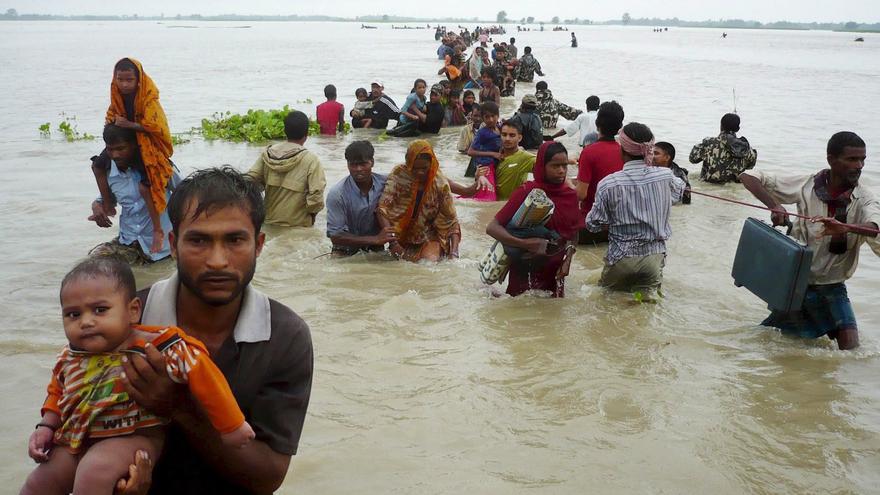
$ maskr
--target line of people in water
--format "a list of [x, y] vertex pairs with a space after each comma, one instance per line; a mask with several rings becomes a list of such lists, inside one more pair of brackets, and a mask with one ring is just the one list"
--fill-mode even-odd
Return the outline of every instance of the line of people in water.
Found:
[[[675, 147], [656, 140], [647, 124], [625, 121], [622, 105], [590, 96], [580, 114], [554, 100], [546, 84], [536, 85], [538, 95], [525, 95], [516, 114], [502, 121], [494, 90], [467, 102], [458, 150], [472, 156], [473, 183], [459, 184], [447, 177], [429, 141], [412, 140], [401, 163], [385, 175], [374, 172], [374, 150], [369, 140], [352, 141], [344, 151], [349, 175], [327, 191], [321, 158], [307, 148], [309, 119], [297, 110], [284, 118], [285, 141], [267, 146], [245, 174], [229, 167], [201, 170], [181, 180], [171, 159], [173, 148], [157, 87], [137, 61], [127, 57], [114, 65], [102, 152], [91, 159], [98, 190], [89, 220], [106, 229], [118, 213], [119, 235], [96, 248], [61, 281], [61, 301], [65, 333], [69, 342], [56, 364], [40, 420], [29, 441], [28, 454], [39, 463], [21, 493], [92, 493], [116, 488], [120, 493], [164, 493], [170, 490], [271, 492], [282, 483], [292, 455], [296, 453], [311, 389], [312, 350], [308, 327], [293, 311], [249, 287], [265, 237], [262, 224], [313, 227], [317, 214], [327, 208], [327, 233], [335, 256], [349, 256], [363, 251], [382, 252], [407, 261], [457, 259], [462, 238], [454, 196], [504, 202], [485, 230], [502, 245], [509, 262], [507, 293], [513, 296], [538, 290], [562, 298], [577, 243], [607, 237], [608, 245], [599, 285], [614, 290], [647, 292], [661, 287], [672, 205], [688, 198], [687, 171], [675, 164]], [[693, 146], [688, 161], [702, 164], [700, 179], [712, 183], [739, 182], [769, 208], [774, 226], [789, 220], [784, 204], [792, 204], [811, 220], [796, 219], [792, 235], [815, 250], [809, 286], [801, 311], [771, 315], [762, 323], [808, 339], [829, 335], [843, 350], [858, 347], [858, 329], [844, 282], [855, 273], [860, 245], [866, 241], [879, 256], [880, 203], [858, 182], [866, 159], [866, 143], [853, 132], [837, 132], [827, 141], [827, 167], [813, 174], [772, 174], [755, 168], [757, 151], [739, 135], [740, 116], [728, 113], [721, 118], [720, 133]], [[355, 106], [352, 117], [369, 127], [428, 120], [418, 103], [427, 85], [418, 79], [403, 109], [398, 109], [380, 81], [373, 81], [369, 105]], [[178, 271], [170, 278], [137, 293], [129, 265], [157, 261], [174, 254]], [[339, 131], [345, 111], [335, 101], [335, 87], [328, 86], [318, 112], [323, 131]], [[531, 224], [511, 224], [543, 201], [545, 215]], [[557, 138], [574, 134], [581, 149], [577, 160]], [[543, 133], [560, 115], [573, 122], [553, 135]], [[512, 42], [495, 50], [502, 65]], [[578, 164], [576, 181], [567, 172], [572, 164]], [[104, 369], [101, 380], [83, 380]], [[170, 423], [167, 431], [152, 428]]]

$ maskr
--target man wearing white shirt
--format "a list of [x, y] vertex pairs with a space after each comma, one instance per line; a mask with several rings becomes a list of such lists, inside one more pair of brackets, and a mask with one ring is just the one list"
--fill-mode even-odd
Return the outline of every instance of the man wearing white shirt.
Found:
[[600, 104], [600, 100], [598, 96], [592, 95], [586, 99], [587, 112], [579, 115], [576, 119], [563, 129], [552, 136], [555, 139], [564, 135], [574, 135], [579, 132], [578, 142], [579, 146], [584, 147], [594, 143], [598, 140], [598, 130], [595, 123]]

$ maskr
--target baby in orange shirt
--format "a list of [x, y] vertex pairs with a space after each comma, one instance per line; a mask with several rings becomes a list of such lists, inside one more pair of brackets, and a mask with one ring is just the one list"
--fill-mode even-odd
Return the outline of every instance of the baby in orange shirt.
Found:
[[135, 277], [127, 264], [111, 258], [94, 258], [79, 263], [62, 281], [60, 293], [64, 330], [69, 343], [58, 356], [42, 412], [42, 417], [29, 441], [28, 450], [30, 457], [40, 464], [27, 479], [21, 494], [112, 494], [118, 481], [126, 476], [138, 450], [145, 451], [154, 462], [161, 452], [164, 441], [163, 427], [168, 421], [143, 409], [130, 397], [122, 383], [122, 359], [126, 354], [143, 353], [146, 346], [153, 346], [164, 355], [169, 378], [186, 385], [226, 444], [243, 446], [254, 438], [254, 431], [246, 421], [222, 373], [210, 359], [203, 344], [175, 327], [150, 327], [137, 325], [141, 315], [141, 301], [136, 297]]

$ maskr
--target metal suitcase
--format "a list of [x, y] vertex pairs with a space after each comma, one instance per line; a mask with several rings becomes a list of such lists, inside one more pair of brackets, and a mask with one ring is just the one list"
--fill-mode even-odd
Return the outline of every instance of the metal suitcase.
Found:
[[746, 288], [768, 304], [769, 309], [787, 312], [800, 310], [808, 284], [813, 253], [811, 249], [770, 226], [754, 218], [748, 218], [744, 224], [733, 264], [732, 275], [736, 286]]

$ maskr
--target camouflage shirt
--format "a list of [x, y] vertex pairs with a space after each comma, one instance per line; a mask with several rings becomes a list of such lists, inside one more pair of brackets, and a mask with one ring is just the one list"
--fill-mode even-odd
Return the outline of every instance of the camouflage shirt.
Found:
[[532, 82], [534, 78], [535, 73], [543, 77], [544, 75], [541, 69], [540, 63], [539, 63], [530, 52], [529, 54], [525, 54], [519, 59], [519, 63], [517, 69], [517, 80], [521, 82]]
[[508, 68], [508, 62], [501, 62], [496, 60], [496, 62], [491, 66], [493, 75], [493, 79], [500, 92], [500, 96], [514, 96], [515, 92], [516, 76], [517, 69], [515, 66], [512, 70]]
[[559, 116], [571, 121], [575, 120], [582, 111], [569, 106], [554, 99], [551, 90], [536, 91], [535, 95], [538, 102], [538, 110], [542, 123], [544, 129], [556, 128]]
[[737, 137], [735, 133], [723, 132], [717, 137], [709, 137], [693, 147], [689, 157], [690, 162], [695, 164], [703, 162], [700, 178], [705, 181], [715, 183], [738, 182], [739, 174], [754, 167], [757, 159], [757, 151], [750, 146], [748, 140], [744, 137]]

